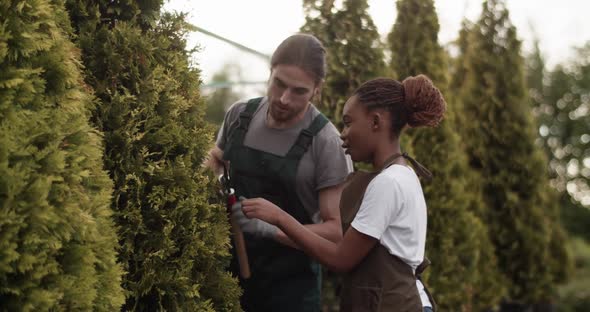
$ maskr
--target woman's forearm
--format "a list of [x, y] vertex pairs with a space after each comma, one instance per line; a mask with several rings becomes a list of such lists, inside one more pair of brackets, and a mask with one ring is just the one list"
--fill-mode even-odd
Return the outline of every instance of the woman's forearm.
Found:
[[[308, 229], [314, 233], [332, 242], [337, 243], [342, 240], [342, 235], [341, 231], [339, 227], [341, 226], [339, 220], [329, 220], [324, 222], [316, 224], [307, 224], [303, 226]], [[281, 230], [279, 230], [275, 238], [278, 242], [296, 249], [302, 249], [292, 240]]]
[[[277, 225], [285, 233], [279, 233], [279, 235], [287, 235], [283, 238], [290, 239], [298, 247], [306, 253], [331, 269], [337, 271], [342, 271], [343, 269], [342, 258], [338, 256], [339, 245], [338, 244], [315, 233], [310, 226], [305, 226], [301, 224], [289, 214], [285, 213], [281, 217]], [[318, 229], [316, 225], [314, 229]]]

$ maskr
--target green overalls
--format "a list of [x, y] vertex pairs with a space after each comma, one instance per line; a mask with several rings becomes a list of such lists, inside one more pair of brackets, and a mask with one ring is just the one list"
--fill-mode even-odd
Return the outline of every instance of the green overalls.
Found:
[[[410, 266], [398, 257], [390, 254], [384, 246], [378, 243], [361, 261], [358, 265], [344, 276], [341, 293], [340, 312], [384, 312], [388, 311], [405, 312], [422, 312], [423, 308], [416, 284], [416, 280], [430, 262], [425, 258], [423, 263], [417, 268], [415, 274]], [[358, 171], [350, 174], [345, 183], [340, 202], [341, 218], [344, 233], [349, 228], [361, 205], [367, 187], [371, 180], [379, 174], [382, 170], [373, 172]], [[403, 156], [398, 154], [389, 158], [383, 168], [389, 167], [397, 158]], [[433, 306], [433, 310], [436, 311], [435, 301], [424, 284], [426, 293]]]
[[[224, 159], [230, 161], [230, 179], [237, 196], [249, 198], [262, 197], [272, 202], [296, 218], [301, 224], [311, 224], [312, 220], [302, 205], [296, 192], [295, 182], [299, 162], [312, 142], [313, 138], [328, 122], [327, 118], [321, 114], [316, 117], [308, 128], [301, 131], [295, 143], [284, 157], [251, 148], [243, 144], [249, 124], [262, 99], [258, 98], [249, 101], [244, 111], [240, 113], [238, 125], [228, 135], [228, 140], [224, 150]], [[241, 300], [242, 308], [248, 312], [285, 311], [302, 312], [309, 311], [320, 312], [321, 273], [319, 264], [300, 251], [281, 244], [271, 239], [259, 238], [244, 233], [252, 276], [248, 280], [239, 279], [244, 292]], [[234, 253], [230, 269], [238, 276], [238, 264]]]

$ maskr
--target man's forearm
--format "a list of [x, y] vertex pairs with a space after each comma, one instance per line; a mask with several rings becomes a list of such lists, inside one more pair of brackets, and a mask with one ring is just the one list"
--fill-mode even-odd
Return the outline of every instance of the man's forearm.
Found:
[[[322, 223], [305, 225], [305, 227], [314, 233], [332, 242], [337, 243], [341, 241], [343, 236], [339, 208], [340, 198], [343, 186], [341, 184], [324, 188], [319, 192], [320, 217], [323, 221]], [[284, 244], [298, 249], [297, 244], [290, 239], [285, 233], [279, 230], [276, 236], [276, 240]]]

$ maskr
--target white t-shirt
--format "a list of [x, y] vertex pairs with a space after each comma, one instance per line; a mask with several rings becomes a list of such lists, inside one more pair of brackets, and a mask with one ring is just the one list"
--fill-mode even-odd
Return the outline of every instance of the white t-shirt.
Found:
[[[355, 229], [360, 232], [376, 239], [393, 255], [397, 256], [415, 270], [424, 258], [427, 223], [427, 214], [426, 205], [421, 185], [417, 176], [410, 167], [395, 164], [385, 169], [370, 182], [365, 192], [360, 208], [351, 225]], [[417, 287], [424, 306], [431, 306], [422, 284], [417, 279]]]

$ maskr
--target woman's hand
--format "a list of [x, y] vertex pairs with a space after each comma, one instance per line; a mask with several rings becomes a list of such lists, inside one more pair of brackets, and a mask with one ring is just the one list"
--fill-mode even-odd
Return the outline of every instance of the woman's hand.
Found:
[[256, 218], [271, 224], [278, 226], [282, 217], [287, 213], [271, 202], [263, 198], [252, 198], [242, 200], [242, 210], [246, 217], [251, 218]]

